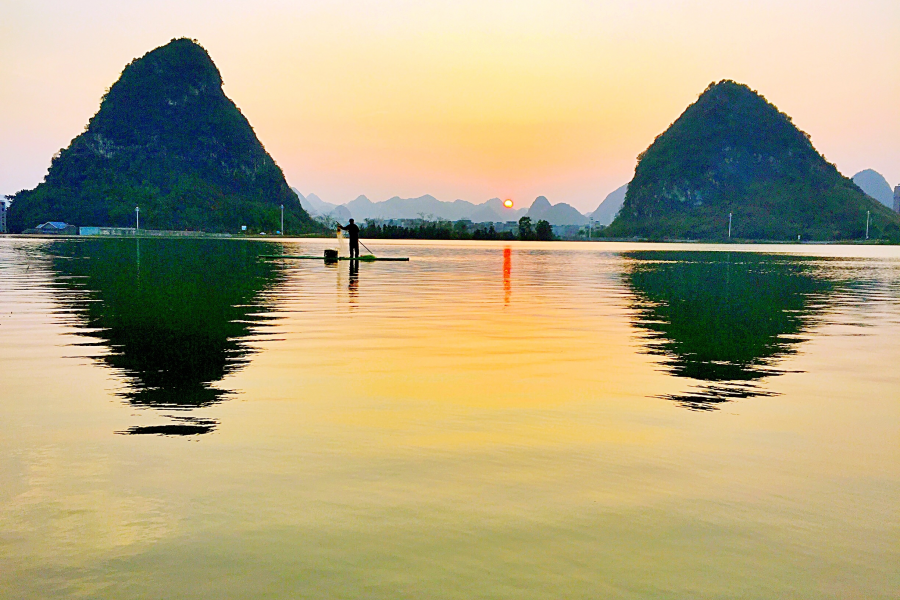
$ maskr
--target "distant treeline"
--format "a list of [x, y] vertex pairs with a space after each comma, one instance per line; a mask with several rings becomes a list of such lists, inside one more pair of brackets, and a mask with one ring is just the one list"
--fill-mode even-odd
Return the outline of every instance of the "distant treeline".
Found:
[[360, 229], [360, 237], [374, 239], [420, 239], [443, 240], [457, 239], [464, 240], [504, 240], [547, 241], [555, 239], [551, 226], [547, 220], [540, 220], [534, 225], [529, 217], [523, 217], [519, 220], [517, 231], [496, 231], [494, 225], [473, 227], [463, 221], [452, 222], [448, 221], [425, 221], [413, 226], [396, 225], [367, 219]]

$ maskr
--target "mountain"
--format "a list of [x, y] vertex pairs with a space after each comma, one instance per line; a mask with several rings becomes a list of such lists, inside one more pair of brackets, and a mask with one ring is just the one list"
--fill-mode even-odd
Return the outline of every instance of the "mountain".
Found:
[[329, 215], [337, 206], [337, 205], [323, 201], [316, 194], [312, 193], [305, 196], [296, 188], [291, 187], [292, 191], [298, 196], [301, 206], [311, 215]]
[[327, 216], [328, 216], [336, 220], [342, 224], [346, 224], [351, 217], [351, 213], [348, 208], [344, 205], [339, 205], [334, 208]]
[[297, 196], [298, 200], [305, 211], [311, 216], [315, 215], [316, 211], [309, 205], [304, 195], [295, 188], [292, 187], [291, 189]]
[[494, 198], [481, 205], [462, 200], [456, 200], [452, 202], [441, 201], [430, 195], [426, 195], [414, 198], [402, 198], [395, 196], [382, 202], [373, 202], [363, 195], [344, 205], [355, 220], [362, 221], [366, 219], [415, 219], [423, 217], [430, 220], [439, 219], [454, 221], [468, 219], [477, 222], [495, 221], [499, 222], [516, 220], [526, 211], [506, 209], [499, 198]]
[[597, 223], [601, 225], [609, 225], [614, 219], [624, 202], [628, 187], [627, 183], [612, 192], [605, 198], [594, 212], [588, 215], [591, 218]]
[[344, 205], [336, 205], [321, 201], [315, 194], [303, 195], [296, 188], [292, 188], [304, 208], [311, 213], [320, 216], [330, 216], [342, 222], [351, 217], [360, 222], [370, 219], [417, 219], [458, 221], [466, 219], [475, 223], [516, 221], [523, 216], [530, 215], [535, 221], [544, 219], [555, 225], [586, 224], [589, 220], [568, 204], [562, 203], [552, 206], [543, 195], [537, 199], [530, 209], [522, 208], [506, 208], [500, 198], [493, 198], [481, 204], [475, 204], [459, 199], [452, 202], [440, 201], [430, 194], [412, 198], [403, 198], [396, 196], [380, 202], [374, 202], [362, 195]]
[[306, 197], [309, 202], [319, 207], [324, 210], [332, 210], [337, 207], [337, 205], [323, 201], [315, 193], [309, 193]]
[[531, 218], [534, 223], [540, 220], [546, 220], [552, 225], [587, 225], [590, 220], [569, 204], [563, 203], [559, 203], [555, 205], [551, 205], [548, 199], [543, 196], [539, 196], [535, 200], [525, 215]]
[[355, 199], [343, 205], [350, 213], [353, 218], [361, 222], [368, 218], [373, 218], [377, 209], [375, 209], [375, 204], [364, 195], [360, 195]]
[[[476, 207], [475, 211], [468, 216], [468, 219], [475, 223], [494, 222], [505, 222], [507, 219], [494, 207], [487, 202]], [[514, 220], [511, 217], [509, 220]], [[500, 205], [502, 208], [502, 203]]]
[[504, 222], [517, 221], [528, 212], [526, 208], [508, 208], [504, 206], [503, 201], [499, 198], [492, 198], [485, 202], [476, 206], [476, 210], [468, 216], [468, 219], [476, 223], [483, 222]]
[[711, 84], [683, 114], [638, 157], [638, 162], [623, 205], [613, 223], [604, 230], [606, 235], [620, 237], [719, 239], [727, 237], [730, 212], [733, 216], [732, 237], [748, 239], [796, 240], [798, 235], [807, 240], [859, 239], [865, 236], [867, 211], [871, 213], [870, 237], [900, 236], [900, 217], [870, 198], [815, 150], [808, 135], [796, 128], [789, 118], [748, 86], [725, 80]]
[[529, 208], [525, 216], [530, 217], [533, 222], [544, 218], [545, 215], [551, 210], [552, 206], [548, 199], [544, 196], [538, 196]]
[[855, 174], [852, 179], [855, 184], [865, 193], [890, 209], [893, 204], [893, 191], [889, 184], [881, 174], [871, 169], [866, 169]]
[[358, 202], [354, 201], [347, 205], [354, 217], [359, 219], [374, 218], [394, 218], [411, 219], [423, 217], [444, 219], [455, 221], [464, 218], [473, 211], [475, 206], [471, 203], [460, 200], [453, 202], [443, 202], [430, 195], [426, 195], [415, 198], [402, 198], [395, 196], [382, 202], [365, 204], [367, 209], [357, 217], [357, 211], [363, 208], [364, 203], [358, 203], [358, 209], [351, 205]]
[[78, 225], [133, 226], [136, 206], [140, 207], [141, 224], [147, 228], [236, 232], [245, 224], [251, 230], [273, 231], [280, 228], [280, 205], [284, 205], [284, 223], [289, 232], [318, 230], [287, 184], [281, 170], [261, 144], [246, 118], [223, 92], [221, 75], [206, 51], [193, 40], [177, 39], [129, 63], [102, 99], [100, 107], [81, 134], [55, 156], [43, 182], [34, 189], [17, 192], [9, 217], [12, 230], [19, 231], [53, 219]]

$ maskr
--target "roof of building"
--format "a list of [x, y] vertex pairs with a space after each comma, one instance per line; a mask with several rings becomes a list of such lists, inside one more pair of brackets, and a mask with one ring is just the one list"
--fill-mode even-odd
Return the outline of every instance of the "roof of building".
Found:
[[54, 221], [50, 221], [52, 222], [47, 222], [38, 226], [37, 228], [44, 228], [48, 226], [52, 227], [56, 229], [65, 229], [69, 225], [64, 222]]

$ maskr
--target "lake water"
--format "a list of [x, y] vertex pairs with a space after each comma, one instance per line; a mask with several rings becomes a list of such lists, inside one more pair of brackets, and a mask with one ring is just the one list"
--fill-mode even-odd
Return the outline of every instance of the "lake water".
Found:
[[0, 238], [0, 595], [4, 598], [759, 598], [898, 598], [900, 571], [900, 248], [872, 246], [724, 246], [587, 243], [366, 242], [379, 255], [412, 257], [409, 263], [325, 264], [319, 261], [258, 260], [260, 253], [321, 254], [329, 240], [37, 240]]

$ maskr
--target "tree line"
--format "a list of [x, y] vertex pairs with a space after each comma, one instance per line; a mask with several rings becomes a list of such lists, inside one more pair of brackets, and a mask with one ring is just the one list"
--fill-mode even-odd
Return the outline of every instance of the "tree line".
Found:
[[497, 231], [493, 225], [472, 227], [465, 221], [426, 221], [410, 226], [399, 225], [367, 219], [359, 232], [360, 237], [372, 239], [389, 239], [472, 240], [496, 240], [549, 241], [555, 239], [551, 226], [547, 220], [540, 220], [534, 224], [529, 216], [519, 219], [517, 231]]

